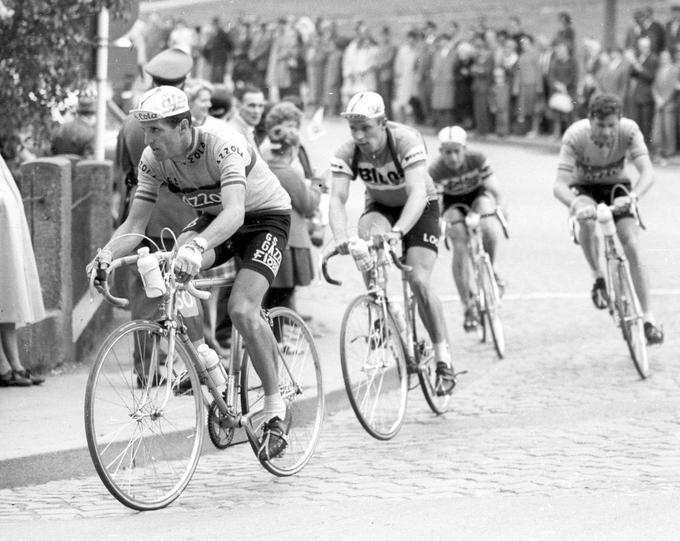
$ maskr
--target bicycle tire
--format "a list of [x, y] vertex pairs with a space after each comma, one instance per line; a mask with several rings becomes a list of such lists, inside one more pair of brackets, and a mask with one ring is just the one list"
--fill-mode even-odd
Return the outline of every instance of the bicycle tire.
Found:
[[340, 357], [344, 384], [351, 407], [363, 428], [373, 437], [379, 440], [389, 440], [397, 434], [401, 427], [405, 416], [408, 390], [408, 382], [406, 356], [397, 325], [389, 312], [387, 321], [382, 321], [382, 308], [376, 300], [368, 295], [361, 295], [351, 302], [344, 313], [340, 333]]
[[[276, 339], [279, 353], [279, 388], [287, 407], [286, 420], [289, 428], [287, 447], [281, 456], [268, 460], [259, 454], [259, 441], [251, 441], [251, 445], [262, 465], [269, 472], [277, 476], [290, 476], [300, 471], [311, 458], [318, 442], [325, 413], [325, 397], [323, 389], [322, 374], [319, 355], [311, 332], [299, 314], [289, 308], [276, 307], [269, 311], [268, 319]], [[241, 368], [241, 406], [244, 414], [250, 413], [251, 425], [255, 434], [260, 437], [264, 420], [262, 413], [264, 402], [264, 390], [246, 351]]]
[[451, 393], [438, 394], [437, 385], [436, 363], [433, 344], [418, 312], [416, 303], [413, 307], [414, 321], [415, 354], [418, 373], [418, 377], [423, 394], [428, 405], [435, 414], [440, 415], [447, 412], [451, 397]]
[[[87, 381], [84, 409], [86, 438], [90, 455], [98, 475], [107, 489], [119, 502], [135, 510], [144, 511], [162, 508], [174, 501], [188, 485], [199, 461], [203, 442], [203, 406], [199, 378], [188, 351], [179, 339], [175, 338], [175, 351], [172, 374], [167, 373], [167, 346], [165, 365], [161, 359], [163, 345], [168, 346], [166, 332], [159, 324], [151, 321], [136, 320], [118, 327], [108, 336], [100, 347]], [[138, 364], [162, 375], [166, 379], [157, 386], [152, 385], [154, 378], [145, 377], [147, 384], [139, 388], [134, 370], [136, 349], [143, 352], [144, 360]], [[171, 387], [178, 383], [183, 374], [189, 374], [193, 393], [175, 394]], [[168, 394], [166, 408], [159, 409]]]
[[644, 325], [642, 313], [639, 307], [639, 302], [632, 281], [629, 269], [625, 263], [618, 263], [615, 286], [615, 297], [614, 301], [621, 330], [635, 368], [641, 379], [646, 379], [649, 374], [648, 354], [646, 344], [646, 338], [644, 332]]
[[502, 323], [499, 312], [499, 300], [500, 298], [497, 284], [493, 272], [490, 261], [485, 258], [482, 263], [480, 271], [480, 293], [483, 297], [483, 315], [480, 314], [480, 324], [486, 328], [487, 324], [491, 335], [495, 350], [499, 359], [503, 359], [505, 352], [505, 337]]

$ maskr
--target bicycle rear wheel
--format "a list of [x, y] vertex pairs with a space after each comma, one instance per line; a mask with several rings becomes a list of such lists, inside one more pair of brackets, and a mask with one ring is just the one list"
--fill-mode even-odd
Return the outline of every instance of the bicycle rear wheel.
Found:
[[483, 328], [483, 336], [486, 337], [486, 326], [488, 325], [493, 342], [495, 350], [500, 360], [504, 357], [505, 347], [505, 342], [504, 331], [500, 315], [500, 297], [498, 288], [489, 259], [484, 259], [481, 265], [480, 272], [480, 284], [481, 288], [479, 294], [484, 298], [481, 302], [482, 308], [480, 312], [480, 324]]
[[[276, 307], [269, 311], [268, 317], [276, 340], [279, 353], [278, 375], [280, 391], [287, 408], [286, 419], [289, 428], [287, 446], [282, 455], [270, 460], [257, 456], [263, 467], [273, 474], [279, 476], [290, 476], [300, 471], [312, 456], [317, 444], [324, 416], [325, 404], [320, 360], [312, 334], [300, 316], [290, 308]], [[241, 367], [241, 406], [244, 414], [251, 413], [250, 419], [253, 431], [259, 439], [262, 432], [263, 419], [264, 391], [260, 379], [253, 368], [247, 352]], [[254, 450], [258, 455], [259, 442], [251, 441]]]
[[625, 263], [619, 263], [616, 274], [615, 287], [615, 305], [623, 337], [627, 344], [635, 368], [641, 378], [646, 379], [649, 374], [648, 356], [644, 331], [644, 324], [642, 314], [629, 270]]
[[406, 410], [408, 387], [406, 356], [396, 323], [389, 313], [385, 321], [382, 308], [375, 299], [367, 295], [362, 295], [354, 299], [345, 311], [340, 332], [340, 355], [343, 377], [350, 404], [359, 422], [370, 435], [379, 440], [387, 440], [394, 437], [402, 425]]
[[[88, 379], [85, 400], [85, 427], [88, 449], [98, 475], [110, 493], [124, 505], [142, 511], [162, 508], [174, 501], [188, 484], [199, 461], [203, 438], [203, 408], [199, 377], [194, 367], [189, 353], [179, 339], [175, 339], [172, 373], [168, 373], [168, 339], [165, 330], [155, 322], [137, 320], [123, 325], [111, 333], [100, 348]], [[174, 393], [172, 386], [178, 383], [182, 374], [188, 374], [194, 391], [191, 395]], [[137, 373], [143, 373], [138, 381]]]
[[433, 345], [417, 310], [417, 304], [414, 308], [415, 333], [414, 336], [416, 344], [416, 349], [415, 353], [418, 370], [418, 376], [421, 388], [427, 403], [432, 411], [436, 414], [441, 414], [446, 413], [451, 397], [451, 393], [440, 393], [437, 384], [436, 364]]

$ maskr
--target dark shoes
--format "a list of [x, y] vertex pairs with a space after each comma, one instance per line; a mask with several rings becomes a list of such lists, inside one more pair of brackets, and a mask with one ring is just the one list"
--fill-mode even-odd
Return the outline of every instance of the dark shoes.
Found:
[[664, 335], [663, 330], [648, 321], [644, 322], [644, 332], [648, 345], [653, 345], [662, 344], [664, 340]]
[[27, 368], [22, 370], [11, 370], [4, 374], [0, 375], [0, 387], [11, 387], [9, 386], [27, 387], [33, 385], [41, 385], [45, 380], [45, 378], [40, 376], [34, 375]]
[[591, 292], [591, 298], [596, 308], [601, 309], [606, 309], [609, 304], [609, 299], [605, 279], [602, 277], [598, 277], [595, 281], [592, 287]]
[[443, 362], [438, 362], [436, 369], [436, 386], [435, 391], [438, 396], [443, 396], [451, 393], [455, 387], [456, 383], [454, 369]]
[[265, 460], [270, 460], [282, 456], [288, 444], [288, 434], [290, 427], [290, 418], [286, 424], [277, 415], [265, 423], [263, 427], [263, 434], [258, 454], [259, 458]]

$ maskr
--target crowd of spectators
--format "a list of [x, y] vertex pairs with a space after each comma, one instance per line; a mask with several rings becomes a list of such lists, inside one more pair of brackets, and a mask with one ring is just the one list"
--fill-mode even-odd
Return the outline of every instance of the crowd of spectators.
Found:
[[140, 68], [146, 57], [166, 47], [179, 47], [194, 57], [193, 76], [235, 88], [251, 83], [263, 89], [270, 102], [285, 96], [297, 96], [309, 111], [323, 106], [327, 115], [337, 115], [350, 96], [361, 90], [374, 90], [384, 97], [390, 118], [437, 129], [456, 123], [484, 138], [487, 134], [560, 137], [570, 122], [585, 115], [588, 100], [595, 92], [606, 91], [619, 95], [625, 104], [625, 114], [637, 121], [659, 160], [677, 152], [680, 57], [680, 3], [673, 3], [665, 21], [657, 20], [651, 7], [635, 11], [621, 43], [605, 48], [599, 39], [579, 35], [568, 12], [559, 12], [554, 26], [541, 35], [527, 31], [518, 16], [509, 17], [506, 27], [491, 27], [483, 14], [471, 25], [462, 28], [456, 21], [440, 22], [429, 21], [413, 27], [372, 26], [357, 20], [351, 33], [341, 32], [336, 20], [284, 17], [271, 22], [242, 17], [228, 23], [216, 17], [207, 25], [191, 29], [183, 20], [161, 20], [157, 14], [133, 27], [130, 40], [137, 46]]

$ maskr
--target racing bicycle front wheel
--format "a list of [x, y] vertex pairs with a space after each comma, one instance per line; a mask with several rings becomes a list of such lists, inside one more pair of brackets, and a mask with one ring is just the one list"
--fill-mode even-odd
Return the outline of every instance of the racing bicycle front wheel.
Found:
[[[123, 325], [112, 332], [100, 348], [88, 378], [85, 400], [85, 427], [88, 449], [98, 475], [111, 494], [123, 504], [133, 509], [143, 511], [165, 507], [177, 498], [188, 484], [199, 461], [203, 438], [203, 406], [199, 378], [188, 351], [177, 337], [171, 345], [166, 330], [155, 322], [136, 320]], [[176, 387], [183, 376], [189, 377], [193, 393], [179, 393]], [[170, 361], [169, 349], [175, 350]]]
[[357, 418], [365, 430], [376, 439], [385, 440], [393, 438], [401, 428], [406, 410], [408, 387], [406, 356], [397, 325], [389, 312], [385, 311], [376, 299], [368, 295], [363, 295], [354, 299], [345, 311], [340, 332], [340, 357], [344, 383], [350, 404]]
[[484, 307], [480, 313], [480, 324], [483, 328], [483, 335], [486, 336], [486, 326], [488, 325], [496, 353], [499, 359], [504, 358], [505, 348], [505, 340], [504, 331], [500, 315], [500, 298], [498, 286], [489, 260], [486, 257], [482, 262], [480, 270], [480, 296], [484, 297], [480, 304]]
[[645, 380], [649, 374], [648, 354], [642, 313], [629, 270], [626, 263], [618, 263], [615, 284], [615, 305], [624, 339], [627, 344], [632, 361], [640, 377]]

